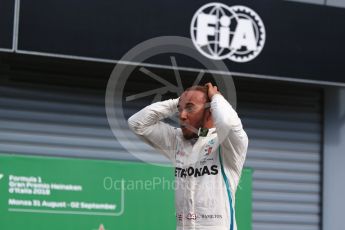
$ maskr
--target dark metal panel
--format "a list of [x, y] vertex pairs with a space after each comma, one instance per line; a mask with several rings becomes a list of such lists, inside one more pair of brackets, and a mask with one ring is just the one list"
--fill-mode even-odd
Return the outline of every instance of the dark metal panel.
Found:
[[[64, 0], [57, 1], [47, 0], [22, 0], [20, 8], [19, 41], [19, 50], [25, 51], [67, 55], [71, 55], [118, 60], [131, 48], [144, 40], [159, 36], [168, 35], [190, 37], [189, 30], [192, 17], [198, 8], [209, 1], [205, 0], [193, 1], [160, 1], [156, 0], [144, 1], [134, 1], [78, 0], [74, 1]], [[343, 56], [345, 49], [343, 42], [345, 38], [345, 31], [342, 23], [345, 19], [345, 9], [285, 1], [267, 0], [256, 1], [244, 0], [232, 0], [230, 1], [219, 1], [229, 5], [245, 5], [251, 8], [259, 14], [265, 24], [267, 37], [264, 49], [258, 57], [247, 63], [237, 63], [226, 60], [231, 71], [245, 73], [282, 77], [344, 83], [344, 77], [345, 73]], [[168, 64], [159, 60], [155, 60], [154, 64]]]
[[2, 49], [6, 50], [10, 50], [12, 49], [13, 39], [13, 33], [14, 17], [14, 13], [15, 1], [13, 0], [0, 0], [0, 52]]

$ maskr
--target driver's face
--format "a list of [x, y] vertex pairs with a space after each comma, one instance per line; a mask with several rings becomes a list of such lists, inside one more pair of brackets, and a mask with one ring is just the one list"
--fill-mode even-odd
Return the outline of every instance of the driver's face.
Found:
[[189, 139], [197, 137], [197, 131], [203, 124], [204, 115], [205, 111], [206, 96], [203, 92], [195, 90], [191, 90], [183, 93], [180, 97], [179, 104], [178, 103], [179, 117], [180, 125], [184, 138]]

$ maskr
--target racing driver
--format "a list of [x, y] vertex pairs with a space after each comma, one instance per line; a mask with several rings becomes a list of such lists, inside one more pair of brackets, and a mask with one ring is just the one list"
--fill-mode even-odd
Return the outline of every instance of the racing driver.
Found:
[[[187, 89], [177, 98], [154, 103], [144, 108], [129, 118], [128, 123], [131, 130], [142, 139], [171, 160], [175, 166], [175, 203], [177, 223], [177, 230], [237, 230], [235, 215], [235, 195], [246, 156], [248, 145], [248, 137], [236, 112], [228, 102], [210, 82], [203, 86], [193, 86]], [[171, 117], [178, 112], [180, 128], [176, 128], [162, 121], [166, 118]]]

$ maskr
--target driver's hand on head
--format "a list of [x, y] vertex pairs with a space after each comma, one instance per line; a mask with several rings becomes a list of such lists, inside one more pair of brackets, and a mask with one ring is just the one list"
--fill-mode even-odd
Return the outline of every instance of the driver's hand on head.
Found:
[[210, 83], [206, 83], [205, 85], [208, 89], [208, 97], [211, 102], [213, 96], [216, 94], [220, 94], [220, 93], [217, 88], [217, 86], [213, 86], [212, 83], [208, 82]]

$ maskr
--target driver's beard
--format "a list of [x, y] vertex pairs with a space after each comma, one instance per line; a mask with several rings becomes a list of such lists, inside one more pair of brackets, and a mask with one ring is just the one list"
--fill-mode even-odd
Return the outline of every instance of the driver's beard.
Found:
[[187, 133], [183, 133], [183, 137], [187, 140], [193, 139], [194, 138], [198, 138], [198, 137], [197, 133], [195, 133], [192, 131], [191, 131]]

